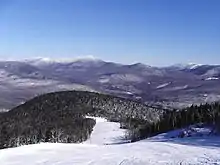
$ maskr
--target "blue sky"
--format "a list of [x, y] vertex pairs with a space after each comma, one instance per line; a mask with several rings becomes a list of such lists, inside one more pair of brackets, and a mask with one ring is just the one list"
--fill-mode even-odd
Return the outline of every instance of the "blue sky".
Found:
[[0, 59], [18, 59], [40, 57], [63, 58], [71, 58], [91, 55], [104, 60], [126, 63], [142, 62], [147, 64], [156, 65], [168, 65], [176, 63], [186, 63], [190, 62], [201, 63], [220, 64], [220, 0], [0, 0]]

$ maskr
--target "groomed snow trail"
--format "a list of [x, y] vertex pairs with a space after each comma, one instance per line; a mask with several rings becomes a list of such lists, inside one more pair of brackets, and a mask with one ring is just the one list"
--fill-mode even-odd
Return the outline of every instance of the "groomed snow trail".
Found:
[[[33, 145], [23, 146], [22, 147], [0, 150], [0, 165], [177, 165], [212, 165], [220, 165], [220, 148], [214, 145], [204, 145], [207, 144], [220, 144], [220, 138], [206, 138], [200, 139], [188, 138], [184, 139], [184, 144], [180, 144], [182, 139], [175, 141], [166, 141], [146, 140], [134, 143], [122, 144], [102, 145], [109, 142], [112, 143], [116, 142], [112, 135], [116, 135], [116, 139], [122, 135], [123, 131], [121, 129], [121, 134], [117, 123], [112, 123], [105, 120], [97, 119], [97, 123], [92, 134], [90, 139], [84, 143], [80, 144], [57, 144], [45, 143]], [[109, 134], [111, 135], [109, 139]]]
[[120, 128], [120, 124], [115, 122], [109, 122], [105, 119], [97, 117], [86, 117], [88, 118], [92, 118], [96, 120], [96, 124], [90, 137], [84, 144], [90, 144], [105, 145], [122, 143], [126, 140], [123, 140], [125, 135], [125, 130], [121, 129]]

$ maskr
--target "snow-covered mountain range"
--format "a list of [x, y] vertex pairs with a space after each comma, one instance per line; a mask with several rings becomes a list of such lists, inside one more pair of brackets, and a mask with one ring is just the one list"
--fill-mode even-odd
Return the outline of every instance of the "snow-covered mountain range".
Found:
[[167, 67], [154, 67], [139, 63], [128, 65], [124, 65], [111, 62], [107, 62], [91, 57], [85, 57], [87, 58], [67, 59], [61, 59], [61, 60], [45, 58], [40, 58], [17, 61], [1, 61], [0, 64], [0, 91], [4, 97], [1, 97], [0, 102], [0, 109], [7, 109], [17, 105], [39, 94], [55, 91], [66, 90], [86, 90], [114, 94], [120, 96], [142, 101], [157, 106], [176, 107], [199, 103], [215, 101], [220, 99], [220, 93], [219, 89], [220, 85], [219, 81], [220, 75], [220, 65], [203, 65], [199, 64], [175, 65]]

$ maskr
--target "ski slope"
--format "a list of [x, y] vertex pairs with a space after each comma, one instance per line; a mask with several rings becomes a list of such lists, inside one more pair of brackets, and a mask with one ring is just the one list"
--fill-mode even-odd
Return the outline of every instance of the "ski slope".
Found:
[[220, 137], [202, 137], [178, 139], [174, 139], [170, 140], [166, 138], [162, 138], [166, 135], [160, 135], [156, 138], [140, 141], [135, 143], [117, 144], [120, 140], [125, 130], [121, 130], [118, 123], [108, 122], [104, 119], [96, 118], [97, 123], [89, 140], [81, 144], [56, 144], [46, 143], [24, 146], [10, 149], [0, 150], [0, 165], [174, 165], [178, 164], [187, 165], [220, 165]]
[[109, 122], [105, 119], [96, 117], [89, 117], [89, 116], [86, 118], [92, 118], [96, 120], [96, 124], [90, 137], [87, 141], [84, 142], [84, 144], [89, 144], [106, 145], [122, 143], [125, 143], [125, 140], [123, 140], [126, 132], [122, 129], [120, 129], [120, 124], [115, 122]]

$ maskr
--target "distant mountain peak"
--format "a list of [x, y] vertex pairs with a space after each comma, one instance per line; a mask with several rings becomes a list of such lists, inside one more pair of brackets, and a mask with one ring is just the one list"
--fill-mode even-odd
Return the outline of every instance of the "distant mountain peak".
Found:
[[142, 68], [147, 68], [151, 67], [151, 66], [141, 63], [134, 63], [136, 64], [133, 64], [130, 66]]
[[44, 57], [39, 57], [31, 59], [26, 59], [25, 62], [27, 62], [33, 65], [41, 65], [45, 64], [58, 63], [70, 63], [77, 62], [86, 63], [90, 62], [95, 63], [101, 62], [103, 60], [98, 59], [93, 56], [86, 56], [82, 57], [68, 58], [54, 58], [56, 59]]
[[181, 69], [191, 69], [189, 70], [193, 69], [197, 69], [196, 68], [203, 65], [204, 64], [189, 63], [183, 64], [184, 63], [180, 63], [178, 64], [172, 65], [172, 67], [173, 67]]

